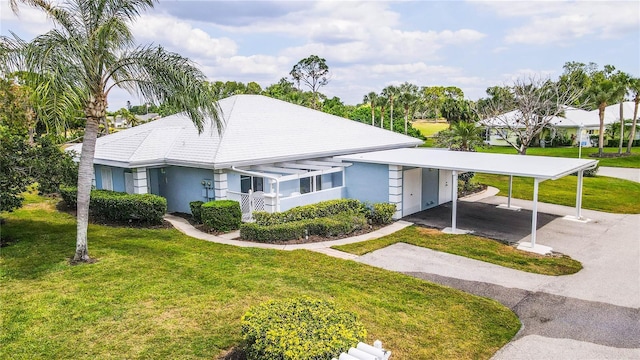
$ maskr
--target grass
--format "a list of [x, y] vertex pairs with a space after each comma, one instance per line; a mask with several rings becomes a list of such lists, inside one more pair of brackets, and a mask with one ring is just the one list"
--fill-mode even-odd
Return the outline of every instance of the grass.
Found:
[[89, 251], [99, 262], [89, 265], [69, 266], [68, 260], [75, 248], [75, 218], [54, 209], [54, 201], [30, 196], [25, 207], [5, 216], [6, 222], [1, 229], [2, 238], [14, 241], [2, 250], [0, 261], [0, 326], [0, 358], [25, 359], [45, 358], [66, 359], [123, 359], [150, 358], [213, 359], [241, 342], [239, 317], [251, 306], [268, 299], [306, 295], [335, 301], [338, 306], [357, 313], [368, 330], [368, 342], [380, 338], [398, 359], [470, 359], [489, 358], [515, 335], [520, 326], [519, 320], [510, 310], [496, 302], [392, 272], [303, 250], [289, 252], [254, 248], [241, 248], [206, 242], [188, 237], [173, 229], [143, 229], [89, 225]]
[[[640, 198], [640, 183], [614, 178], [597, 176], [583, 178], [583, 189], [582, 208], [613, 213], [630, 214], [640, 213], [640, 201], [636, 200]], [[567, 176], [554, 181], [550, 180], [540, 183], [538, 199], [543, 202], [575, 207], [577, 182], [577, 176]], [[477, 173], [473, 180], [477, 182], [498, 188], [500, 191], [499, 195], [508, 196], [509, 176]], [[533, 178], [514, 177], [512, 192], [514, 198], [532, 200], [533, 192]]]
[[418, 130], [426, 137], [430, 137], [436, 134], [436, 133], [449, 127], [448, 123], [444, 122], [445, 123], [439, 122], [437, 123], [431, 122], [415, 121], [417, 122], [412, 122], [412, 126]]
[[[608, 158], [601, 158], [589, 157], [590, 154], [594, 154], [598, 152], [598, 148], [582, 148], [582, 159], [599, 160], [599, 166], [615, 167], [640, 168], [640, 147], [632, 147], [632, 155], [628, 156]], [[546, 148], [533, 147], [527, 150], [527, 155], [578, 158], [579, 150], [577, 147], [568, 147]], [[513, 147], [492, 146], [490, 147], [477, 148], [477, 151], [482, 152], [505, 154], [517, 154], [517, 152]], [[618, 148], [604, 148], [604, 153], [617, 153]]]
[[582, 269], [581, 263], [566, 256], [542, 256], [518, 250], [511, 246], [492, 240], [473, 235], [456, 235], [444, 234], [437, 230], [412, 226], [379, 239], [333, 247], [335, 249], [358, 255], [362, 255], [400, 242], [414, 245], [452, 254], [458, 255], [515, 269], [532, 273], [548, 275], [566, 275], [575, 273]]

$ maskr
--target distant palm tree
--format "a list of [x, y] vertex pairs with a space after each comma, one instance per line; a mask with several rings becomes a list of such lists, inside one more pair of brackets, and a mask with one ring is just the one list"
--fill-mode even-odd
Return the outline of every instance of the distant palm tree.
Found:
[[380, 116], [380, 128], [384, 128], [384, 114], [386, 106], [388, 103], [388, 98], [380, 94], [377, 98], [376, 103], [380, 108], [381, 109]]
[[[88, 212], [93, 170], [93, 162], [99, 123], [105, 119], [108, 95], [113, 88], [120, 87], [139, 94], [150, 102], [167, 104], [183, 110], [201, 132], [208, 117], [220, 131], [222, 125], [218, 113], [218, 106], [212, 93], [208, 89], [204, 74], [188, 59], [157, 46], [135, 46], [130, 24], [144, 11], [154, 6], [154, 0], [66, 0], [53, 2], [45, 0], [23, 0], [22, 2], [44, 12], [54, 24], [53, 29], [27, 43], [18, 38], [0, 37], [0, 47], [11, 50], [2, 64], [14, 68], [20, 68], [36, 74], [50, 75], [49, 89], [54, 89], [66, 97], [58, 106], [80, 107], [84, 110], [86, 121], [78, 175], [76, 252], [73, 260], [79, 262], [90, 261], [87, 243]], [[17, 12], [17, 0], [11, 0], [12, 9]]]
[[405, 82], [399, 86], [399, 94], [398, 99], [402, 104], [404, 108], [404, 128], [405, 136], [408, 132], [408, 120], [410, 109], [416, 106], [419, 100], [418, 89], [416, 85]]
[[441, 131], [435, 136], [435, 142], [437, 146], [446, 147], [453, 150], [466, 151], [474, 151], [476, 146], [482, 145], [483, 138], [482, 137], [482, 129], [473, 122], [461, 121], [453, 123], [449, 129]]
[[390, 109], [390, 126], [389, 130], [393, 131], [393, 127], [394, 99], [398, 94], [399, 93], [399, 89], [393, 85], [389, 85], [383, 89], [382, 94], [388, 98], [389, 99]]
[[619, 71], [613, 77], [616, 84], [616, 93], [618, 98], [619, 104], [619, 115], [620, 123], [619, 127], [620, 135], [620, 140], [618, 146], [618, 154], [621, 155], [622, 153], [622, 148], [624, 133], [624, 115], [623, 111], [625, 98], [629, 88], [631, 77], [629, 74]]
[[600, 121], [599, 128], [598, 156], [602, 156], [603, 152], [604, 138], [604, 122], [605, 110], [608, 105], [617, 101], [618, 97], [618, 88], [615, 82], [610, 76], [614, 69], [612, 66], [607, 65], [603, 71], [594, 72], [591, 84], [588, 90], [589, 100], [591, 104], [598, 108]]
[[627, 147], [626, 153], [630, 155], [632, 144], [635, 138], [637, 122], [639, 103], [640, 105], [640, 78], [632, 78], [629, 83], [629, 91], [633, 94], [634, 108], [634, 114], [633, 114], [631, 130], [629, 136], [629, 141]]
[[378, 95], [374, 92], [370, 92], [369, 94], [365, 95], [363, 99], [363, 103], [369, 103], [369, 104], [371, 108], [371, 125], [375, 127], [375, 107], [377, 100]]

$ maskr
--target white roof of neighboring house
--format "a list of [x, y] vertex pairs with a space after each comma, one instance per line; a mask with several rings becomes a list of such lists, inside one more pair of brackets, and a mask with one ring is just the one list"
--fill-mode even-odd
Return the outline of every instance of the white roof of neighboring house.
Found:
[[[504, 127], [508, 126], [512, 128], [521, 128], [525, 127], [522, 122], [523, 116], [521, 111], [517, 110], [514, 110], [495, 117], [484, 119], [479, 121], [479, 123], [485, 126], [498, 127]], [[549, 123], [554, 126], [578, 126], [571, 123], [571, 121], [567, 119], [562, 117], [555, 116], [551, 118]]]
[[[169, 165], [209, 168], [223, 168], [261, 164], [290, 160], [339, 155], [370, 151], [416, 146], [422, 144], [421, 140], [279, 100], [259, 95], [237, 95], [219, 101], [225, 125], [221, 135], [207, 122], [201, 135], [185, 114], [176, 114], [97, 139], [94, 163], [124, 167], [137, 167]], [[69, 148], [79, 152], [81, 148], [79, 144]]]
[[[570, 128], [582, 126], [587, 127], [599, 127], [599, 109], [589, 111], [567, 106], [565, 109], [564, 117], [555, 117], [551, 122], [552, 126], [563, 127], [570, 127]], [[516, 110], [501, 115], [497, 117], [481, 120], [480, 123], [486, 126], [504, 127], [506, 122], [511, 126], [521, 126], [515, 121], [522, 116], [520, 111]], [[605, 108], [605, 112], [604, 125], [619, 122], [619, 104], [613, 104]], [[625, 119], [632, 119], [635, 105], [634, 101], [627, 101], [623, 103], [623, 115]]]
[[514, 155], [473, 152], [451, 151], [440, 149], [429, 149], [419, 148], [417, 149], [396, 149], [341, 156], [335, 158], [347, 161], [358, 162], [386, 164], [460, 171], [465, 172], [470, 171], [483, 173], [502, 174], [554, 180], [578, 171], [593, 167], [597, 164], [598, 160], [522, 155]]

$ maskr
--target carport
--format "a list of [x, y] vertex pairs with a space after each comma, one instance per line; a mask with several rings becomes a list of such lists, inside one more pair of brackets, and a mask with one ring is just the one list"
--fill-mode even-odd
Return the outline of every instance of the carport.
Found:
[[[522, 249], [542, 253], [551, 252], [550, 248], [536, 244], [537, 213], [538, 193], [539, 184], [547, 180], [555, 180], [574, 173], [578, 174], [576, 197], [575, 216], [568, 216], [564, 218], [580, 221], [587, 221], [582, 216], [581, 210], [583, 177], [583, 172], [596, 166], [597, 160], [534, 156], [529, 156], [451, 151], [440, 149], [405, 148], [399, 149], [371, 152], [337, 157], [342, 160], [367, 163], [384, 164], [408, 167], [440, 169], [452, 171], [452, 184], [457, 184], [458, 174], [468, 172], [475, 172], [510, 176], [508, 202], [506, 208], [511, 208], [511, 192], [513, 176], [534, 178], [532, 218], [531, 223], [531, 241], [527, 244], [521, 244]], [[452, 200], [451, 227], [444, 230], [447, 232], [459, 234], [469, 232], [457, 228], [457, 186], [451, 186]]]

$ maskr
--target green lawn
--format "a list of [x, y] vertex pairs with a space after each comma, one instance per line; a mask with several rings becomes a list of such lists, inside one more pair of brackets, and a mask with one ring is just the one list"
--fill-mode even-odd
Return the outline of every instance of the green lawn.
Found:
[[[601, 158], [589, 157], [589, 154], [593, 154], [598, 152], [598, 148], [582, 148], [582, 158], [594, 160], [599, 160], [599, 166], [640, 168], [640, 147], [632, 147], [632, 155], [623, 157], [605, 158]], [[546, 156], [559, 157], [578, 158], [579, 153], [579, 149], [575, 147], [542, 148], [535, 147], [527, 149], [527, 155]], [[477, 148], [477, 151], [482, 152], [506, 154], [517, 154], [517, 152], [513, 147], [492, 146], [490, 147]], [[618, 148], [604, 148], [604, 153], [617, 153]]]
[[449, 127], [448, 123], [444, 123], [440, 122], [436, 123], [432, 122], [425, 122], [419, 121], [421, 122], [412, 122], [412, 126], [418, 130], [426, 137], [430, 137], [436, 134], [436, 133]]
[[100, 261], [91, 265], [69, 266], [67, 260], [75, 249], [75, 220], [70, 215], [54, 211], [53, 202], [30, 196], [25, 207], [10, 214], [3, 214], [7, 221], [1, 228], [3, 239], [15, 241], [1, 250], [0, 267], [0, 327], [0, 358], [25, 359], [49, 358], [54, 359], [212, 359], [241, 342], [239, 317], [251, 306], [268, 299], [306, 295], [333, 300], [340, 306], [358, 314], [368, 331], [368, 342], [380, 338], [398, 359], [487, 359], [514, 336], [520, 327], [518, 319], [510, 310], [496, 302], [392, 272], [307, 251], [281, 251], [227, 246], [189, 238], [173, 229], [142, 229], [89, 225], [89, 252]]
[[[598, 177], [585, 177], [583, 184], [583, 197], [582, 208], [614, 213], [620, 213], [635, 214], [640, 213], [640, 192], [640, 183], [614, 178], [596, 176]], [[577, 176], [567, 176], [557, 180], [550, 180], [540, 183], [538, 199], [542, 202], [570, 206], [575, 206], [577, 182]], [[499, 195], [508, 196], [509, 176], [482, 174], [477, 173], [473, 179], [474, 181], [501, 189]], [[533, 179], [529, 178], [514, 177], [512, 193], [514, 198], [531, 200], [533, 195]]]
[[458, 255], [532, 273], [551, 275], [566, 275], [575, 273], [582, 269], [581, 263], [566, 256], [556, 257], [542, 256], [518, 250], [511, 246], [492, 240], [473, 235], [456, 235], [444, 234], [437, 230], [412, 226], [379, 239], [333, 247], [335, 249], [358, 255], [361, 255], [401, 242], [452, 254]]

